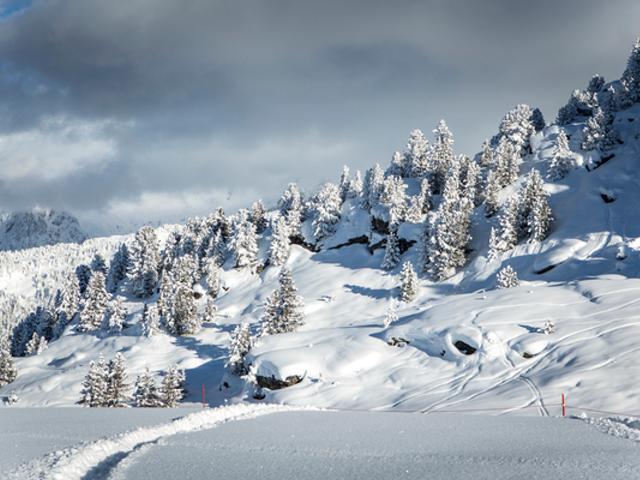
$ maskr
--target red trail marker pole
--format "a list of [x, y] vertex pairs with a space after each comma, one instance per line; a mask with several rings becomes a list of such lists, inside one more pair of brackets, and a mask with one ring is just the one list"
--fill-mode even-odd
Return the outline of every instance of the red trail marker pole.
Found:
[[202, 408], [205, 408], [205, 386], [206, 385], [202, 384]]
[[561, 395], [561, 396], [562, 416], [565, 417], [566, 415], [566, 410], [565, 395], [563, 392]]

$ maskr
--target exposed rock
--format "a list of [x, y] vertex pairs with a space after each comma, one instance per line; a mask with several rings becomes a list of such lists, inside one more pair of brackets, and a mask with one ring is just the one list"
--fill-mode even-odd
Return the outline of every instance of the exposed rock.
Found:
[[283, 380], [275, 378], [275, 376], [268, 377], [257, 375], [256, 380], [257, 384], [262, 388], [266, 388], [270, 390], [277, 390], [291, 386], [297, 384], [301, 382], [303, 377], [296, 375], [288, 376]]
[[462, 353], [466, 355], [470, 355], [475, 353], [477, 349], [474, 347], [460, 340], [457, 340], [454, 344], [455, 347]]

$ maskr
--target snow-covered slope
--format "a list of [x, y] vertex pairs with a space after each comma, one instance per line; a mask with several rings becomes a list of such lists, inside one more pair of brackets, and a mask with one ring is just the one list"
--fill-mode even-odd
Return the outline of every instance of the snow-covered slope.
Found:
[[30, 211], [0, 213], [0, 250], [16, 250], [55, 244], [60, 243], [80, 243], [88, 237], [82, 230], [76, 218], [65, 212], [48, 209], [37, 208]]
[[[130, 314], [120, 335], [78, 333], [73, 324], [41, 354], [17, 359], [18, 379], [0, 390], [0, 397], [15, 391], [22, 405], [72, 406], [77, 402], [89, 361], [123, 352], [132, 379], [147, 367], [156, 375], [173, 363], [186, 370], [187, 402], [199, 402], [204, 388], [207, 402], [214, 406], [239, 399], [350, 409], [423, 411], [481, 411], [547, 415], [559, 415], [561, 394], [565, 393], [572, 411], [606, 410], [633, 413], [640, 399], [640, 317], [638, 313], [640, 286], [640, 182], [637, 163], [640, 152], [640, 103], [616, 112], [613, 124], [620, 141], [608, 152], [608, 161], [595, 168], [593, 154], [581, 149], [582, 130], [587, 120], [584, 116], [562, 127], [570, 137], [574, 166], [563, 179], [546, 182], [554, 219], [550, 235], [542, 241], [523, 241], [493, 258], [489, 256], [489, 230], [497, 224], [496, 217], [487, 218], [482, 204], [473, 212], [468, 262], [452, 276], [440, 282], [421, 274], [417, 298], [409, 302], [397, 303], [400, 265], [390, 272], [382, 269], [384, 234], [373, 231], [371, 214], [354, 198], [343, 203], [335, 233], [313, 247], [294, 245], [286, 263], [304, 300], [305, 323], [295, 332], [258, 337], [246, 360], [252, 371], [246, 380], [230, 374], [225, 368], [230, 333], [237, 324], [248, 322], [254, 335], [258, 330], [266, 299], [277, 286], [281, 267], [267, 265], [257, 273], [237, 268], [228, 260], [221, 275], [223, 289], [215, 301], [218, 312], [196, 335], [177, 337], [163, 332], [151, 337], [142, 336], [140, 322], [144, 304], [157, 302], [157, 293], [142, 302], [123, 288], [118, 292]], [[10, 323], [37, 305], [50, 299], [80, 263], [88, 263], [97, 252], [108, 260], [122, 242], [131, 243], [132, 235], [89, 240], [80, 245], [62, 245], [0, 254], [0, 285], [5, 305], [12, 305]], [[551, 124], [530, 136], [531, 150], [523, 159], [517, 180], [499, 191], [499, 204], [504, 205], [533, 168], [547, 175], [561, 126]], [[397, 232], [407, 248], [400, 259], [420, 266], [420, 240], [424, 218], [403, 223]], [[520, 286], [496, 290], [496, 273], [508, 264], [518, 273]], [[283, 389], [256, 388], [249, 380], [258, 378], [297, 379], [301, 382]], [[266, 258], [273, 231], [268, 227], [258, 243], [260, 259]], [[161, 244], [179, 227], [157, 228]], [[306, 241], [312, 242], [312, 225], [308, 219], [301, 228]], [[407, 179], [407, 190], [414, 196], [420, 187], [416, 179]], [[397, 321], [384, 325], [389, 309], [396, 309]], [[207, 295], [197, 300], [198, 311], [205, 312]], [[555, 323], [555, 332], [546, 334], [544, 326]]]

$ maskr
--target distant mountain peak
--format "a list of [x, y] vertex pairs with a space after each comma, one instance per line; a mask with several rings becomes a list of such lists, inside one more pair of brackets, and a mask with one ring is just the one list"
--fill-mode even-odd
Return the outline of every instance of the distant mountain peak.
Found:
[[31, 210], [0, 213], [0, 250], [17, 250], [61, 243], [80, 243], [87, 239], [86, 233], [82, 230], [78, 221], [75, 217], [66, 212], [52, 209], [38, 207]]

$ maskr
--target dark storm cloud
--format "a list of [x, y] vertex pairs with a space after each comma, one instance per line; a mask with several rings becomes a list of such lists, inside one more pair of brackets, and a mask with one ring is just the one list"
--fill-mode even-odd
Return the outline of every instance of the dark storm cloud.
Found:
[[[440, 118], [446, 118], [454, 133], [458, 150], [472, 154], [493, 131], [504, 112], [521, 101], [542, 107], [549, 121], [574, 88], [582, 87], [596, 71], [610, 78], [619, 75], [634, 37], [640, 6], [633, 0], [607, 2], [569, 1], [324, 1], [188, 1], [130, 0], [126, 2], [41, 0], [0, 22], [0, 131], [10, 136], [9, 149], [0, 147], [0, 164], [7, 163], [10, 171], [0, 171], [0, 201], [12, 208], [36, 203], [67, 207], [84, 215], [114, 214], [112, 205], [135, 204], [151, 194], [183, 195], [185, 213], [202, 214], [214, 208], [206, 198], [219, 198], [232, 207], [252, 201], [236, 192], [247, 192], [270, 199], [290, 180], [298, 180], [308, 187], [337, 176], [341, 163], [362, 169], [374, 162], [386, 163], [394, 149], [402, 148], [410, 128], [430, 130]], [[1, 157], [29, 148], [31, 135], [41, 140], [35, 145], [54, 145], [61, 153], [63, 146], [50, 133], [43, 140], [38, 132], [45, 117], [62, 119], [57, 124], [67, 139], [80, 124], [91, 125], [90, 134], [112, 143], [114, 152], [100, 150], [84, 132], [77, 137], [105, 154], [93, 162], [76, 153], [77, 169], [43, 178], [38, 161], [27, 155], [36, 167], [22, 170]]]

